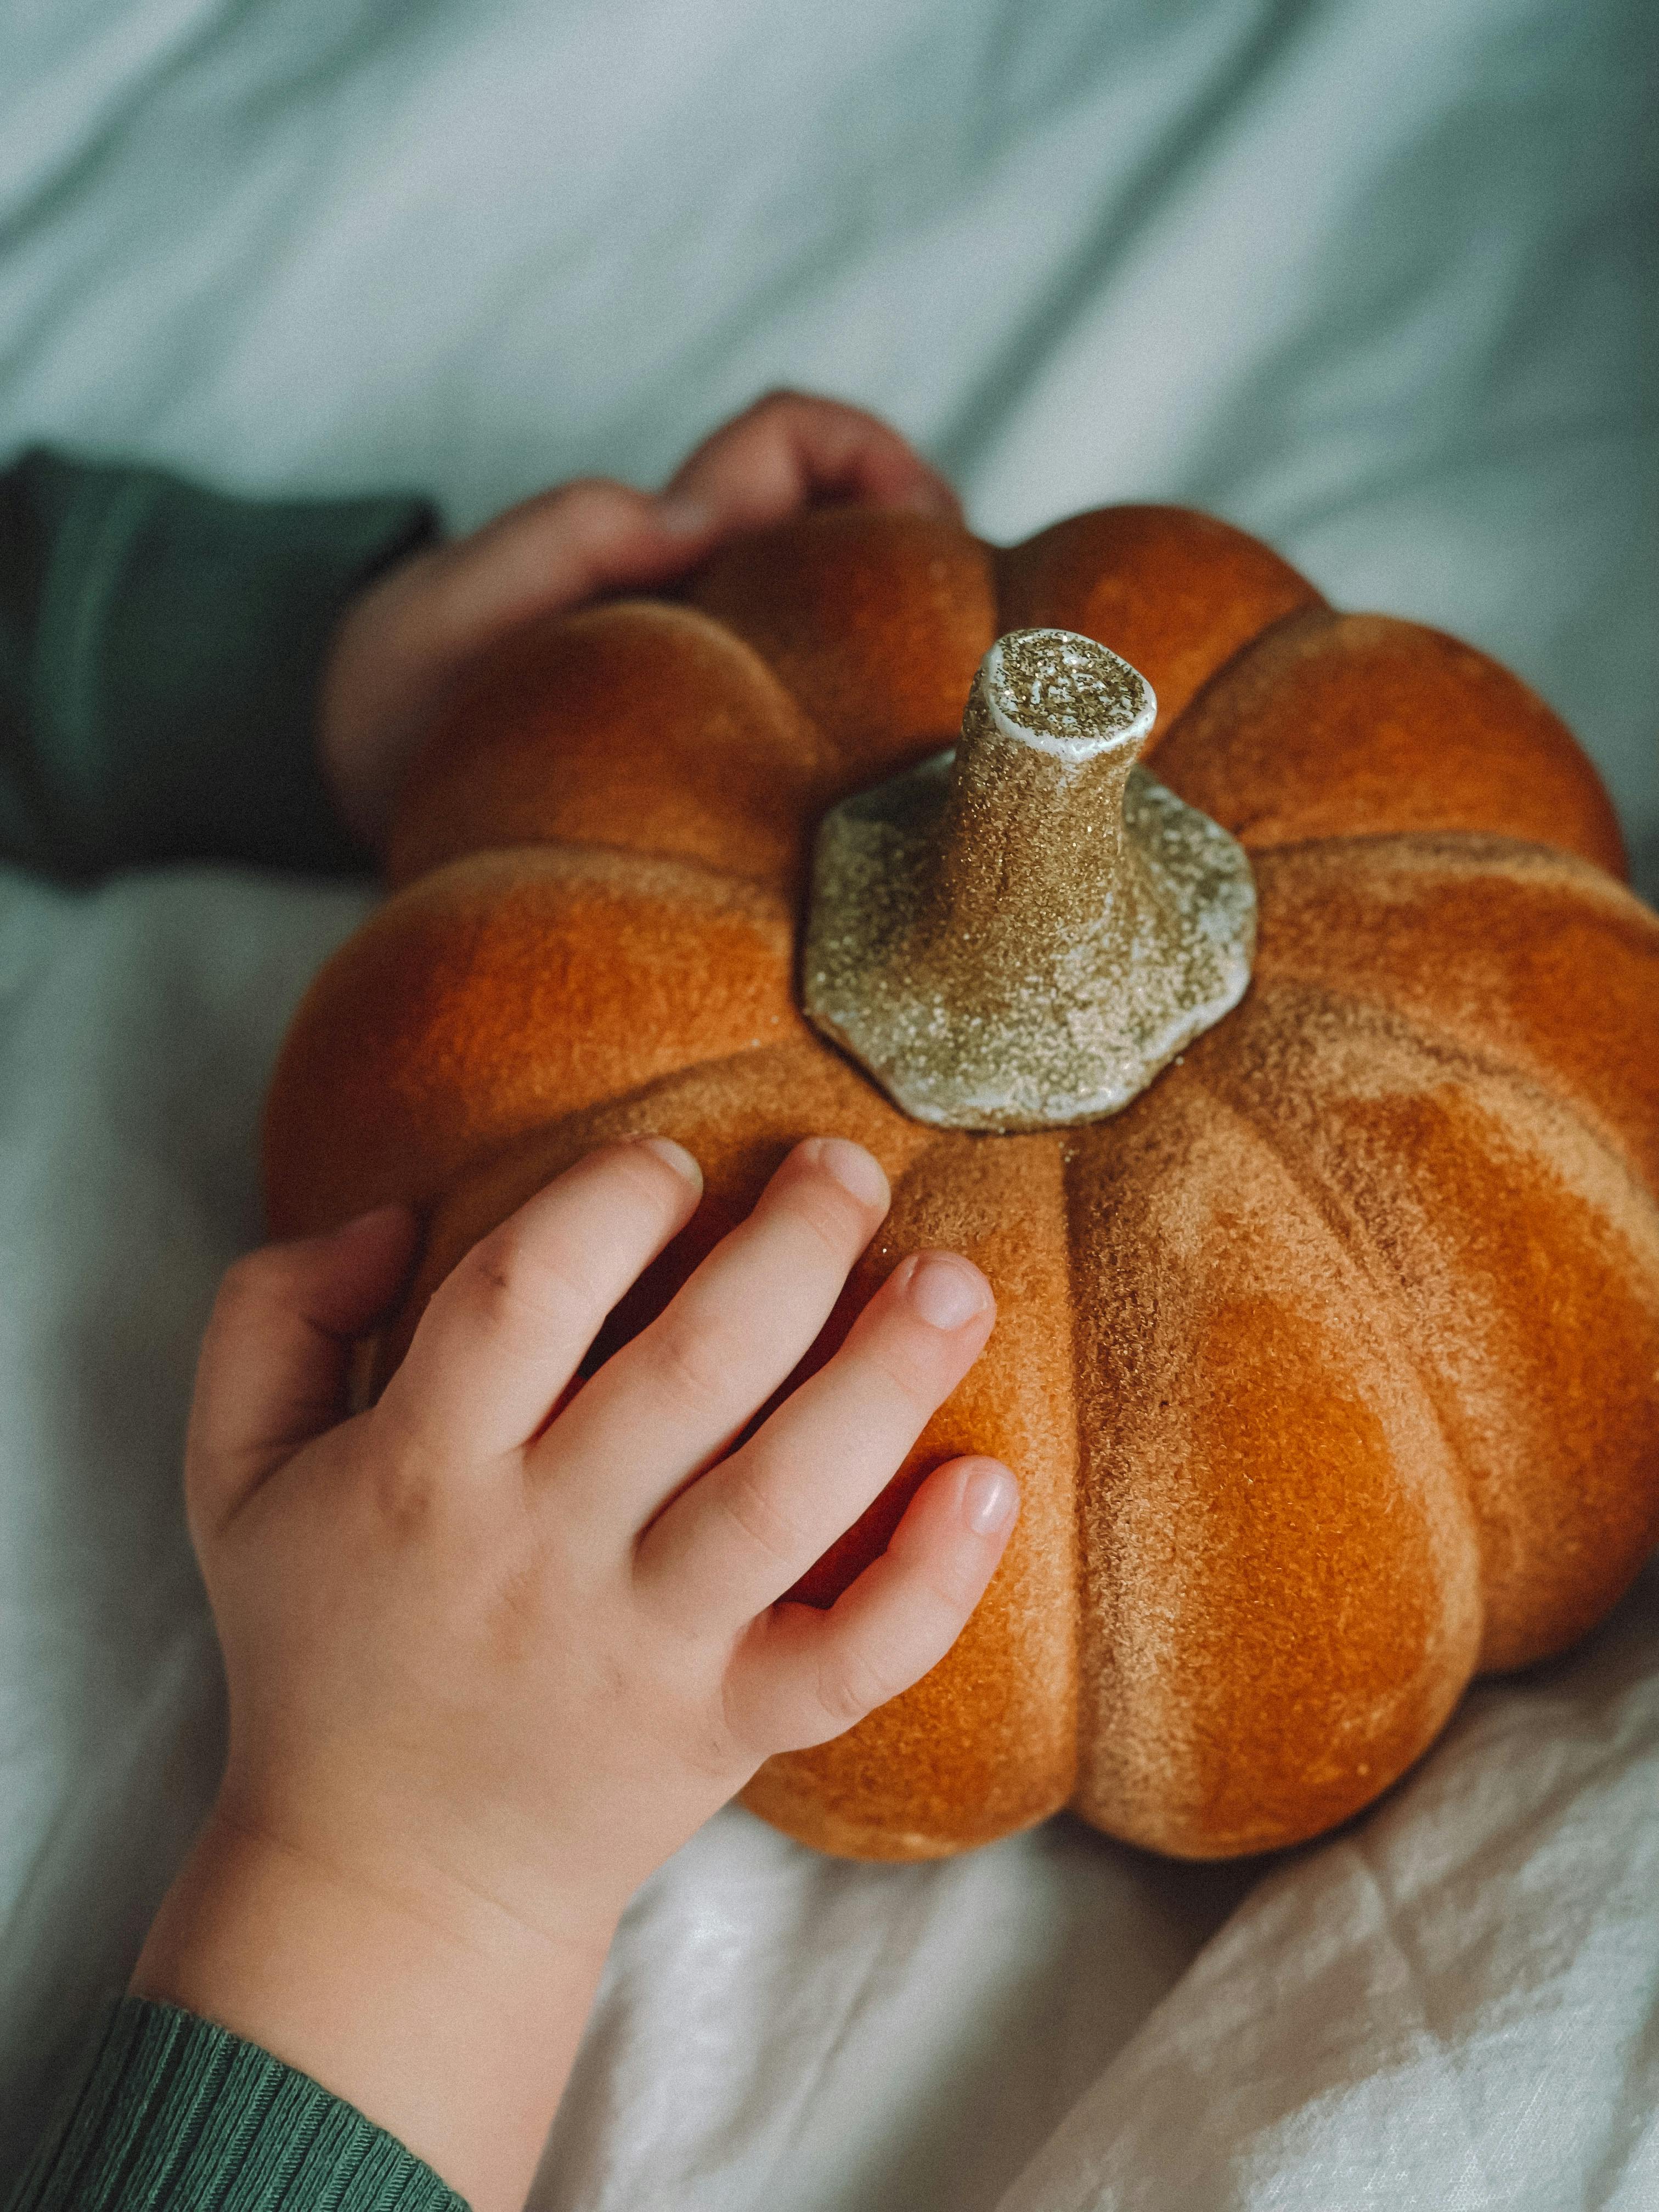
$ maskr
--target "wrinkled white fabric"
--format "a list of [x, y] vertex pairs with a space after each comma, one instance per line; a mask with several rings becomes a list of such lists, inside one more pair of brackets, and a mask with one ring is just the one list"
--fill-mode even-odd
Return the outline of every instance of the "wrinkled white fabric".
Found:
[[[0, 19], [0, 448], [43, 437], [158, 457], [256, 488], [433, 487], [462, 521], [557, 475], [599, 467], [651, 482], [717, 416], [779, 380], [850, 393], [890, 413], [965, 483], [978, 527], [1004, 538], [1100, 499], [1169, 496], [1215, 507], [1275, 538], [1334, 599], [1420, 615], [1499, 653], [1571, 717], [1611, 781], [1649, 884], [1659, 879], [1659, 779], [1653, 754], [1654, 439], [1641, 420], [1638, 280], [1653, 153], [1638, 134], [1649, 14], [1636, 0], [850, 0], [833, 11], [764, 0], [27, 0]], [[731, 1812], [663, 1871], [630, 1914], [536, 2195], [544, 2212], [789, 2206], [791, 2212], [1547, 2211], [1656, 2203], [1659, 1599], [1650, 1588], [1582, 1656], [1474, 1696], [1424, 1767], [1357, 1828], [1268, 1870], [1166, 1867], [1064, 1821], [948, 1867], [872, 1870], [823, 1862]], [[0, 880], [0, 2175], [9, 2174], [74, 2062], [96, 1995], [117, 1985], [213, 1783], [222, 1730], [217, 1667], [179, 1513], [177, 1460], [196, 1340], [219, 1268], [258, 1232], [252, 1139], [268, 1064], [295, 995], [368, 896], [193, 869], [70, 895]]]
[[1419, 2205], [1449, 2212], [1558, 2212], [1589, 2206], [1634, 2212], [1659, 2204], [1659, 1578], [1651, 1569], [1612, 1621], [1580, 1652], [1512, 1686], [1478, 1686], [1435, 1753], [1390, 1800], [1341, 1838], [1292, 1856], [1261, 1884], [1088, 2094], [1001, 2207], [1004, 2212], [1113, 2212], [1174, 2206], [1192, 2212], [1307, 2206], [1382, 2212]]
[[777, 0], [21, 0], [0, 22], [0, 447], [40, 435], [149, 453], [246, 485], [432, 487], [467, 521], [547, 479], [599, 468], [650, 482], [722, 415], [780, 380], [836, 392], [881, 408], [958, 475], [981, 530], [1006, 538], [1108, 498], [1186, 499], [1264, 532], [1335, 598], [1434, 621], [1496, 652], [1539, 686], [1583, 733], [1644, 845], [1659, 840], [1650, 601], [1658, 448], [1640, 383], [1657, 143], [1642, 110], [1655, 33], [1642, 0], [868, 0], [800, 9]]

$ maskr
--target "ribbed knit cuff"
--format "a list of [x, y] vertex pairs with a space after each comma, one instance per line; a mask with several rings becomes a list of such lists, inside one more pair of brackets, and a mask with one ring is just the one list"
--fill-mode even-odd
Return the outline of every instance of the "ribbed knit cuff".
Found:
[[464, 2200], [394, 2138], [307, 2077], [222, 2028], [175, 2008], [127, 1998], [115, 2009], [88, 2082], [66, 2120], [42, 2143], [9, 2212], [467, 2212]]
[[147, 468], [87, 464], [44, 452], [28, 455], [0, 479], [0, 848], [25, 865], [74, 879], [147, 862], [218, 858], [331, 873], [372, 865], [337, 817], [315, 754], [319, 679], [342, 613], [370, 579], [434, 537], [435, 512], [422, 500], [278, 501], [229, 497]]

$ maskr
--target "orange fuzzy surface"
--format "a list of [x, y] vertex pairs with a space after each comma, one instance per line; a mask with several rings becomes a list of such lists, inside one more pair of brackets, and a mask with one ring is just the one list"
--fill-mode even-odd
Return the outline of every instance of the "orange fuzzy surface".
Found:
[[[811, 1358], [820, 1362], [905, 1252], [940, 1244], [970, 1253], [998, 1291], [998, 1330], [886, 1492], [804, 1581], [799, 1596], [828, 1604], [879, 1550], [927, 1468], [969, 1449], [1005, 1457], [1024, 1493], [1018, 1533], [969, 1628], [933, 1674], [830, 1745], [769, 1762], [746, 1794], [756, 1811], [822, 1849], [887, 1859], [948, 1855], [1071, 1807], [1108, 1832], [1186, 1857], [1255, 1851], [1317, 1834], [1366, 1805], [1431, 1743], [1471, 1677], [1557, 1652], [1607, 1612], [1659, 1534], [1659, 919], [1622, 887], [1618, 827], [1589, 763], [1547, 706], [1485, 655], [1419, 625], [1335, 611], [1270, 549], [1210, 517], [1140, 506], [1075, 517], [1003, 552], [942, 521], [840, 509], [729, 547], [670, 602], [629, 601], [526, 628], [462, 684], [411, 775], [390, 848], [397, 892], [325, 968], [297, 1014], [272, 1082], [264, 1132], [267, 1207], [276, 1234], [320, 1228], [392, 1195], [422, 1210], [424, 1253], [406, 1303], [377, 1347], [381, 1379], [404, 1354], [428, 1297], [472, 1243], [595, 1143], [654, 1130], [690, 1146], [707, 1177], [700, 1216], [611, 1318], [593, 1359], [649, 1322], [801, 1136], [834, 1129], [870, 1146], [893, 1182], [894, 1207]], [[1160, 696], [1152, 769], [1255, 854], [1261, 905], [1255, 978], [1243, 1004], [1112, 1120], [1017, 1138], [941, 1133], [912, 1122], [801, 1020], [793, 969], [811, 836], [826, 805], [951, 742], [979, 657], [1007, 629], [1045, 624], [1094, 635], [1141, 668]]]

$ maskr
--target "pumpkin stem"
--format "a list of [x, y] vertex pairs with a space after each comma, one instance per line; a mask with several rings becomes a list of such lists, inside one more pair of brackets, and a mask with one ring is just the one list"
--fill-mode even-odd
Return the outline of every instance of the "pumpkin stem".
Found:
[[1124, 1107], [1177, 1052], [1237, 1005], [1248, 985], [1255, 938], [1255, 889], [1247, 857], [1233, 839], [1135, 765], [1157, 708], [1146, 679], [1105, 647], [1064, 630], [1035, 629], [1007, 634], [984, 657], [969, 697], [959, 747], [830, 811], [819, 831], [805, 959], [805, 1006], [814, 1022], [861, 1062], [906, 1112], [928, 1123], [986, 1129], [1032, 1129], [1096, 1119]]

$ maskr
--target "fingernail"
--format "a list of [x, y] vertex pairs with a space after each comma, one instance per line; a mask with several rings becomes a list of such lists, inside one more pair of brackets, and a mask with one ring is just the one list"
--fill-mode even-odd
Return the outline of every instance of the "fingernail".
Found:
[[652, 1152], [700, 1192], [703, 1186], [702, 1174], [698, 1163], [686, 1149], [672, 1140], [658, 1135], [644, 1135], [632, 1140], [641, 1146]]
[[887, 1177], [872, 1156], [861, 1146], [845, 1139], [826, 1138], [811, 1140], [807, 1149], [815, 1164], [837, 1181], [860, 1204], [887, 1209], [890, 1194]]
[[983, 1462], [972, 1468], [963, 1481], [961, 1499], [962, 1512], [968, 1527], [977, 1535], [992, 1535], [1000, 1533], [1012, 1520], [1019, 1503], [1018, 1486], [1010, 1473], [996, 1462]]
[[910, 1303], [924, 1321], [942, 1330], [957, 1329], [984, 1311], [988, 1302], [984, 1279], [970, 1264], [949, 1254], [923, 1255], [915, 1264], [904, 1289]]
[[715, 519], [712, 510], [704, 501], [686, 495], [669, 492], [658, 495], [655, 504], [656, 517], [660, 528], [672, 534], [694, 537], [707, 534], [714, 526]]

